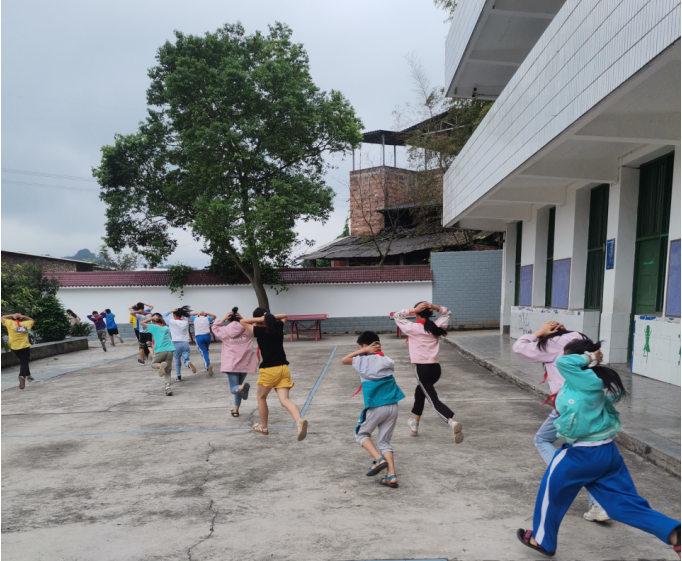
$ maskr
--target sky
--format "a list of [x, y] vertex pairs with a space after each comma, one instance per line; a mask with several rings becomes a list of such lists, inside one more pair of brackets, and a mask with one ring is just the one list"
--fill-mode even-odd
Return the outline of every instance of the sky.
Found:
[[[113, 2], [34, 0], [6, 0], [2, 3], [1, 114], [2, 167], [1, 182], [2, 249], [57, 256], [71, 256], [84, 247], [96, 252], [105, 232], [105, 204], [98, 199], [98, 187], [92, 178], [92, 168], [99, 165], [102, 146], [113, 143], [114, 133], [131, 134], [146, 115], [147, 70], [154, 65], [156, 50], [178, 30], [186, 34], [202, 35], [227, 23], [241, 22], [249, 34], [280, 20], [292, 27], [294, 40], [306, 46], [313, 79], [322, 90], [338, 89], [348, 98], [367, 130], [394, 129], [393, 110], [415, 100], [406, 54], [417, 55], [433, 85], [442, 85], [444, 72], [445, 16], [430, 0], [346, 0], [342, 2], [311, 0], [198, 0], [180, 2], [175, 0], [120, 0]], [[300, 235], [322, 245], [340, 235], [348, 212], [348, 172], [352, 169], [350, 157], [329, 156], [327, 161], [335, 167], [327, 173], [326, 181], [336, 191], [335, 210], [327, 223], [302, 223], [296, 226]], [[182, 263], [204, 268], [210, 260], [187, 232], [177, 231], [178, 248], [166, 263]], [[380, 162], [379, 147], [363, 147], [363, 167]], [[405, 165], [405, 155], [398, 149], [398, 166]], [[393, 164], [393, 150], [386, 149], [387, 164]]]

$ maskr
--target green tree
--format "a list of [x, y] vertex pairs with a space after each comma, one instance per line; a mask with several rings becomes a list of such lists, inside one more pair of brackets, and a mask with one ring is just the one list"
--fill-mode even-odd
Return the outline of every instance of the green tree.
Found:
[[190, 229], [196, 239], [205, 239], [203, 251], [222, 264], [229, 258], [251, 283], [261, 306], [269, 307], [266, 290], [267, 271], [290, 263], [292, 251], [301, 243], [312, 245], [308, 240], [299, 240], [294, 230], [296, 220], [325, 222], [333, 208], [333, 190], [324, 181], [324, 152], [347, 152], [361, 143], [361, 123], [350, 104], [339, 91], [322, 92], [311, 79], [307, 54], [302, 45], [293, 43], [288, 26], [278, 23], [269, 28], [269, 33], [246, 35], [241, 24], [229, 25], [201, 37], [175, 32], [175, 43], [168, 42], [157, 51], [157, 64], [148, 72], [152, 82], [147, 92], [148, 116], [134, 135], [116, 135], [114, 146], [103, 146], [101, 166], [93, 171], [101, 187], [101, 199], [107, 203], [106, 244], [117, 252], [128, 246], [155, 267], [172, 253], [178, 243], [171, 236], [170, 227]]
[[39, 264], [26, 263], [17, 265], [2, 263], [1, 273], [2, 285], [1, 311], [3, 315], [14, 313], [19, 313], [33, 318], [36, 303], [45, 295], [56, 295], [59, 287], [58, 281], [45, 275], [43, 267]]
[[55, 295], [51, 294], [46, 294], [35, 303], [32, 317], [35, 321], [35, 325], [33, 329], [39, 336], [42, 342], [61, 341], [69, 334], [71, 328], [70, 322], [62, 305]]
[[139, 256], [133, 253], [111, 252], [109, 248], [105, 245], [101, 245], [98, 257], [93, 262], [111, 269], [121, 271], [125, 271], [134, 270], [146, 266], [144, 260]]

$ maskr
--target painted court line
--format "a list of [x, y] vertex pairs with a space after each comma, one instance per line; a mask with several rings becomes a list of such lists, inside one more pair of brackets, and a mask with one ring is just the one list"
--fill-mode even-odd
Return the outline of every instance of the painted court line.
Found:
[[[203, 428], [191, 429], [187, 428], [175, 429], [142, 430], [82, 433], [43, 434], [21, 435], [3, 435], [1, 439], [17, 439], [28, 438], [51, 437], [70, 437], [93, 436], [123, 435], [140, 434], [154, 434], [171, 433], [194, 432], [212, 432], [235, 431], [246, 430], [251, 432], [252, 427], [227, 427], [223, 428]], [[335, 353], [337, 346], [335, 346], [324, 368], [312, 390], [301, 412], [302, 418], [307, 410], [324, 376]], [[295, 428], [295, 425], [268, 427], [272, 429]]]

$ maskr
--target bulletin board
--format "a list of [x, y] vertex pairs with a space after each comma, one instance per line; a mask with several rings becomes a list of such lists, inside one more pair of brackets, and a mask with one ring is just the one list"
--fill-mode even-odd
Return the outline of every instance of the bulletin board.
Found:
[[531, 306], [532, 302], [532, 287], [533, 269], [533, 265], [521, 266], [520, 273], [520, 281], [519, 304], [522, 306]]
[[666, 305], [666, 317], [680, 317], [680, 309], [681, 305], [680, 301], [681, 281], [680, 254], [680, 239], [671, 242], [670, 247]]
[[559, 260], [553, 261], [552, 291], [551, 306], [554, 308], [567, 309], [568, 305], [570, 281], [571, 258]]

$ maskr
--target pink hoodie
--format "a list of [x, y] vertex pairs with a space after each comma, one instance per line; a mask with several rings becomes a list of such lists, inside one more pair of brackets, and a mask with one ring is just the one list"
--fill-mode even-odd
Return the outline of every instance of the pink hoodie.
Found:
[[215, 336], [222, 341], [221, 360], [221, 372], [254, 373], [258, 371], [258, 366], [253, 348], [253, 334], [247, 330], [237, 321], [230, 322], [226, 325], [219, 325], [219, 321], [213, 325], [212, 330]]
[[559, 337], [555, 337], [548, 340], [545, 352], [539, 349], [537, 343], [538, 339], [532, 334], [524, 335], [517, 340], [513, 346], [513, 351], [519, 356], [528, 362], [539, 363], [543, 363], [547, 373], [547, 380], [551, 394], [557, 393], [562, 387], [564, 380], [557, 368], [555, 362], [559, 357], [563, 356], [565, 346], [570, 342], [582, 337], [580, 333], [576, 332], [569, 332]]
[[[409, 309], [403, 309], [395, 313], [393, 317], [398, 328], [409, 337], [407, 342], [411, 361], [412, 364], [429, 364], [438, 363], [440, 339], [425, 331], [423, 324], [413, 322], [407, 319], [409, 313]], [[433, 323], [442, 328], [446, 328], [452, 313], [446, 308], [441, 305], [440, 312], [440, 317]]]

